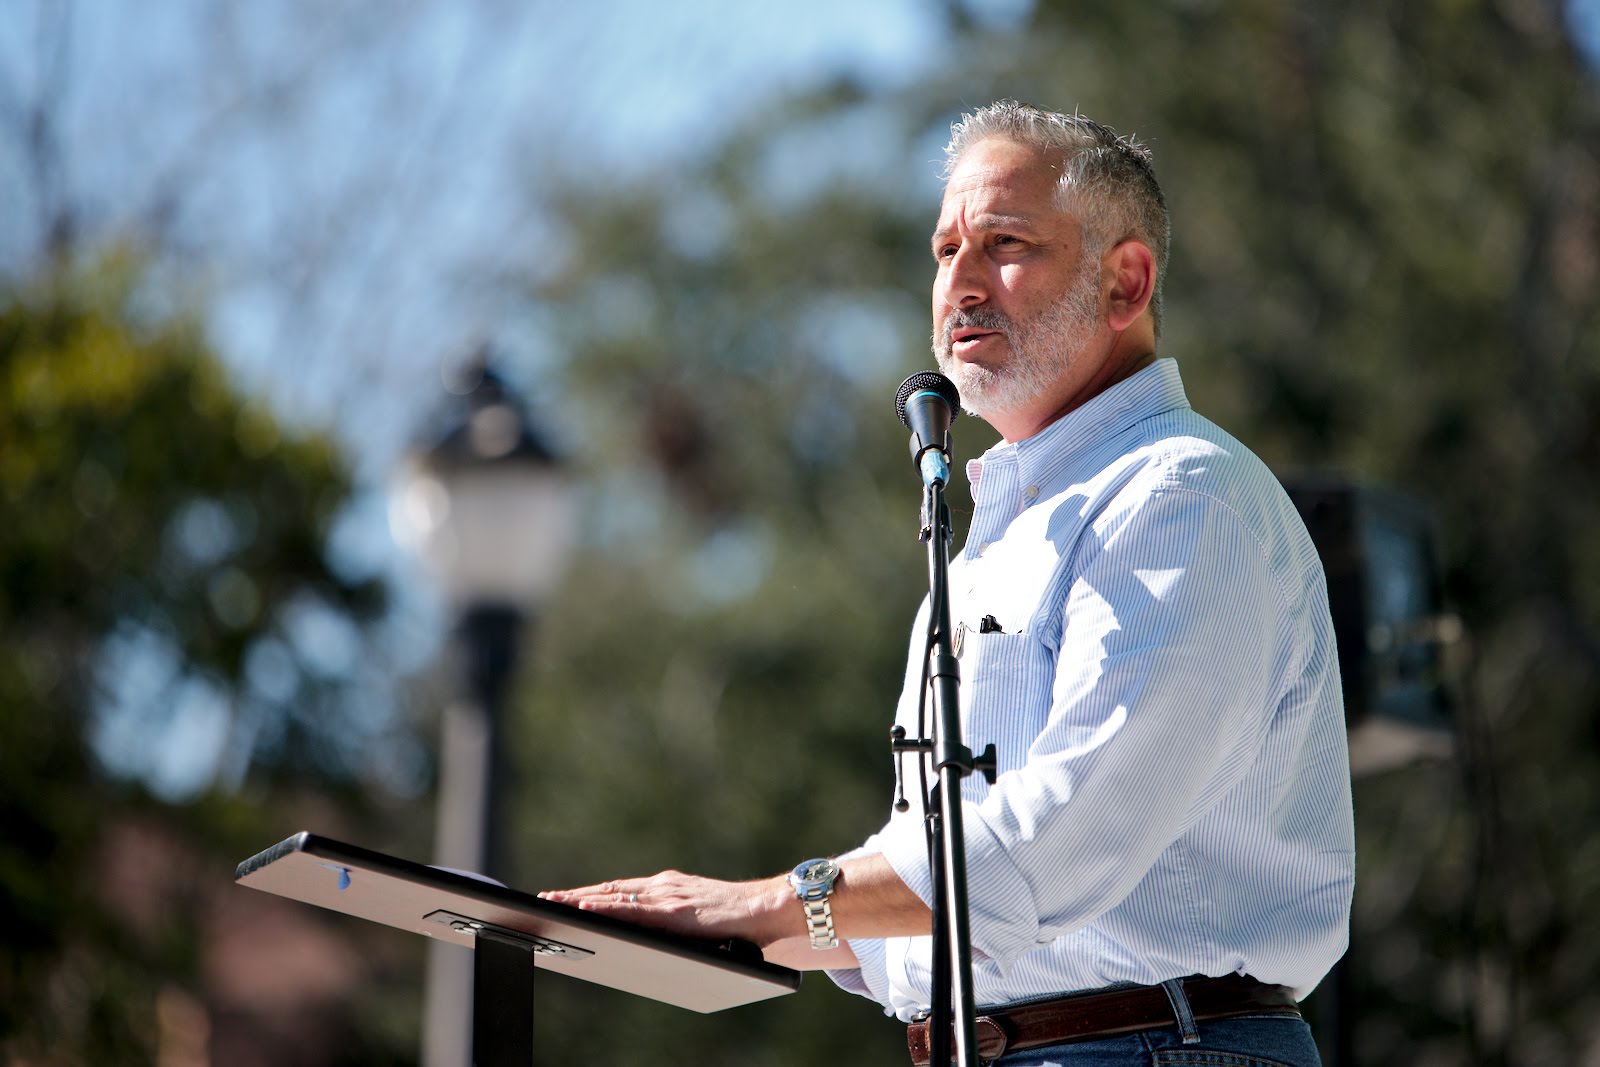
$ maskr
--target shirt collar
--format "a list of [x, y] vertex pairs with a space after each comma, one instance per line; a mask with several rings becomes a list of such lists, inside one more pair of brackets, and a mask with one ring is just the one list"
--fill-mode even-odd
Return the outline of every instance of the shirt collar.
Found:
[[1045, 485], [1086, 448], [1107, 440], [1139, 422], [1168, 411], [1190, 407], [1175, 359], [1163, 358], [1099, 394], [1030, 437], [1015, 443], [1001, 442], [967, 464], [968, 483], [976, 490], [985, 463], [1010, 460], [1017, 464], [1020, 484]]

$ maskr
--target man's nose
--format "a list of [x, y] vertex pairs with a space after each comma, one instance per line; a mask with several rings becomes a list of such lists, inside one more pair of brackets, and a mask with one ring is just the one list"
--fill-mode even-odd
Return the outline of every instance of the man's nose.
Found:
[[948, 307], [970, 307], [987, 301], [988, 287], [983, 266], [981, 251], [968, 245], [962, 245], [946, 262], [939, 278], [940, 296]]

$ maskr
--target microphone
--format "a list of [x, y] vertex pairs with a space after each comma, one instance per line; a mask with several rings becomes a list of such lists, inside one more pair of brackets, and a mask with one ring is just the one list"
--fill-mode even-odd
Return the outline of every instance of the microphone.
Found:
[[948, 484], [950, 474], [949, 467], [952, 446], [949, 431], [951, 425], [961, 412], [958, 392], [953, 382], [938, 372], [923, 371], [912, 375], [900, 385], [896, 399], [896, 412], [901, 421], [911, 430], [910, 449], [914, 464], [921, 473], [926, 486]]

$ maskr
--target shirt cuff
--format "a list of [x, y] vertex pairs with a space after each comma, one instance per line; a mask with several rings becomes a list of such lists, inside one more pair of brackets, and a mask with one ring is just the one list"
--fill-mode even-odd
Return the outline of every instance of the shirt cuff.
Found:
[[[858, 967], [849, 969], [829, 969], [824, 972], [830, 980], [843, 990], [877, 1001], [881, 1005], [888, 1005], [890, 1001], [885, 959], [885, 941], [881, 939], [845, 939], [858, 961]], [[885, 1014], [892, 1014], [892, 1010], [885, 1007]]]
[[[1040, 929], [1037, 903], [1028, 882], [972, 803], [964, 803], [962, 810], [968, 880], [968, 907], [973, 951], [989, 958], [1005, 973], [1012, 962], [1036, 945]], [[906, 820], [886, 827], [875, 841], [885, 858], [903, 882], [931, 908], [934, 894], [924, 830], [920, 822]]]
[[[877, 1001], [882, 1005], [889, 1003], [885, 943], [882, 939], [846, 939], [845, 943], [849, 945], [858, 962], [858, 967], [843, 969], [825, 969], [825, 975], [841, 989]], [[876, 833], [863, 844], [837, 856], [836, 861], [842, 863], [848, 860], [881, 853]], [[885, 1008], [886, 1014], [892, 1014], [889, 1008]]]

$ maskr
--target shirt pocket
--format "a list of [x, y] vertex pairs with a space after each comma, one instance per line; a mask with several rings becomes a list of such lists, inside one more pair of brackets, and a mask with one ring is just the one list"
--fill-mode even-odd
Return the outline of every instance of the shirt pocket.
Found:
[[[962, 641], [960, 698], [963, 743], [978, 755], [991, 742], [996, 746], [1000, 774], [1023, 765], [1032, 741], [1043, 729], [1048, 718], [1054, 671], [1053, 651], [1028, 633], [981, 632], [968, 628]], [[982, 787], [966, 795], [975, 800], [987, 793], [987, 783], [977, 774], [967, 781]]]

